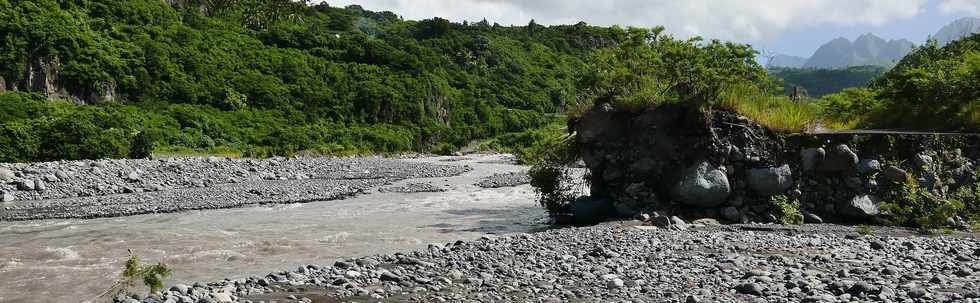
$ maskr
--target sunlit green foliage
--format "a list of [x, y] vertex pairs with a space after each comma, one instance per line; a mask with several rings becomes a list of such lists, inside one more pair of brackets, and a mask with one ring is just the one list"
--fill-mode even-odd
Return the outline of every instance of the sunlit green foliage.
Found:
[[975, 35], [952, 43], [941, 48], [933, 41], [917, 49], [903, 59], [890, 71], [873, 83], [872, 87], [881, 97], [883, 110], [873, 117], [876, 125], [893, 128], [932, 130], [980, 130], [980, 35]]
[[631, 28], [622, 32], [625, 42], [613, 47], [596, 51], [588, 58], [586, 68], [578, 82], [580, 97], [586, 103], [610, 103], [626, 110], [640, 110], [653, 105], [675, 102], [685, 102], [696, 106], [709, 107], [719, 105], [719, 96], [725, 86], [735, 83], [761, 83], [767, 78], [764, 69], [753, 59], [756, 53], [750, 46], [713, 40], [707, 43], [696, 37], [684, 41], [662, 33], [663, 27], [651, 30]]
[[[525, 26], [506, 27], [484, 22], [459, 24], [440, 19], [406, 21], [391, 12], [371, 12], [356, 6], [341, 8], [285, 0], [79, 1], [0, 1], [0, 81], [7, 91], [40, 92], [40, 88], [25, 77], [48, 68], [54, 72], [53, 83], [58, 94], [70, 102], [41, 102], [45, 97], [29, 93], [0, 93], [0, 161], [18, 161], [118, 157], [134, 154], [133, 139], [140, 133], [150, 134], [156, 149], [172, 151], [234, 150], [247, 155], [287, 155], [299, 152], [349, 154], [456, 149], [476, 139], [526, 131], [547, 124], [547, 116], [576, 104], [575, 76], [593, 50], [618, 44], [626, 38], [622, 30], [589, 26], [585, 24], [546, 27], [532, 23]], [[110, 94], [118, 104], [75, 106], [71, 102], [104, 103]]]
[[119, 279], [98, 297], [128, 295], [136, 286], [137, 282], [141, 282], [143, 286], [148, 287], [151, 294], [160, 290], [164, 287], [163, 280], [173, 274], [172, 270], [168, 265], [163, 263], [151, 264], [144, 264], [137, 255], [132, 255], [126, 262], [122, 273]]
[[802, 132], [820, 123], [819, 108], [809, 102], [794, 102], [789, 97], [775, 95], [766, 92], [754, 85], [746, 83], [740, 83], [723, 87], [719, 96], [722, 108], [733, 110], [771, 129], [786, 132]]
[[775, 210], [781, 223], [798, 225], [804, 223], [804, 217], [801, 211], [800, 201], [797, 199], [791, 199], [783, 195], [770, 197], [770, 207]]
[[888, 218], [893, 224], [918, 227], [936, 228], [945, 226], [946, 220], [953, 217], [966, 207], [959, 199], [954, 199], [931, 192], [921, 185], [915, 178], [910, 175], [905, 182], [900, 183], [897, 189], [887, 196], [881, 207], [890, 214]]

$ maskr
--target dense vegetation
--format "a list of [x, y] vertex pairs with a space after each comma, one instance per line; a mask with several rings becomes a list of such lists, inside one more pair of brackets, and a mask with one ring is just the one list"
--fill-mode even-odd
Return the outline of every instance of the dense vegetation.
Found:
[[866, 87], [872, 80], [886, 72], [887, 68], [876, 66], [860, 66], [843, 69], [821, 69], [773, 68], [769, 69], [770, 75], [783, 80], [784, 93], [791, 94], [796, 86], [804, 88], [810, 96], [818, 98], [827, 95], [839, 92], [847, 88]]
[[[174, 152], [197, 151], [254, 155], [287, 155], [302, 151], [336, 154], [442, 150], [456, 149], [472, 140], [534, 129], [553, 121], [552, 116], [576, 101], [575, 74], [592, 51], [627, 40], [626, 30], [578, 25], [543, 27], [532, 22], [526, 26], [506, 27], [485, 22], [457, 24], [444, 20], [404, 21], [391, 12], [370, 12], [355, 6], [341, 8], [282, 0], [219, 1], [97, 0], [59, 1], [52, 0], [0, 2], [0, 90], [8, 91], [0, 96], [0, 161], [21, 161], [139, 156], [149, 149]], [[66, 101], [49, 102], [54, 97]]]
[[934, 41], [916, 49], [893, 68], [871, 82], [868, 87], [847, 89], [821, 98], [816, 104], [820, 109], [824, 120], [837, 121], [837, 126], [847, 128], [895, 129], [907, 130], [980, 132], [980, 35], [974, 35], [940, 48]]
[[940, 48], [934, 41], [917, 49], [899, 62], [897, 66], [873, 83], [871, 87], [880, 100], [879, 109], [869, 120], [869, 124], [894, 128], [935, 130], [976, 131], [980, 130], [980, 35], [973, 35]]

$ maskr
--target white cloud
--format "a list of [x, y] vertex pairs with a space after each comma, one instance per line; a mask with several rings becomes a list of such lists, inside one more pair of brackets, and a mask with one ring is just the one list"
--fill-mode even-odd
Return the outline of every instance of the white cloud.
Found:
[[965, 13], [975, 15], [980, 14], [980, 0], [945, 0], [939, 4], [939, 8], [941, 12], [949, 14]]
[[[714, 38], [743, 41], [762, 41], [789, 30], [828, 26], [870, 25], [877, 26], [898, 19], [914, 17], [924, 11], [928, 0], [326, 0], [330, 4], [336, 6], [358, 4], [370, 10], [390, 10], [408, 19], [424, 19], [437, 16], [457, 21], [467, 20], [476, 21], [486, 18], [490, 21], [507, 25], [514, 24], [525, 24], [532, 19], [541, 24], [569, 24], [583, 21], [597, 25], [614, 25], [650, 27], [663, 24], [669, 32], [682, 36], [699, 35]], [[947, 3], [954, 2], [978, 3], [980, 0], [946, 0]]]

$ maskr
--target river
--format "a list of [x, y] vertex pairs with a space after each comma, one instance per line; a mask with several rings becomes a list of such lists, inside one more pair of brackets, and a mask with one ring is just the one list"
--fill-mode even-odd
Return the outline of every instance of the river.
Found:
[[[116, 280], [130, 251], [147, 261], [168, 263], [174, 272], [166, 284], [203, 282], [265, 274], [275, 271], [290, 270], [306, 264], [331, 264], [337, 259], [425, 248], [428, 243], [443, 243], [477, 238], [482, 235], [530, 232], [545, 228], [546, 214], [535, 203], [533, 190], [527, 185], [495, 189], [483, 189], [474, 185], [480, 178], [499, 173], [522, 171], [525, 167], [507, 163], [505, 155], [470, 156], [453, 164], [469, 164], [475, 170], [456, 177], [406, 180], [396, 183], [428, 182], [448, 190], [440, 193], [383, 193], [376, 191], [343, 200], [295, 204], [82, 220], [55, 220], [12, 222], [0, 222], [0, 302], [77, 302], [93, 298]], [[442, 161], [448, 158], [427, 158], [413, 161]]]

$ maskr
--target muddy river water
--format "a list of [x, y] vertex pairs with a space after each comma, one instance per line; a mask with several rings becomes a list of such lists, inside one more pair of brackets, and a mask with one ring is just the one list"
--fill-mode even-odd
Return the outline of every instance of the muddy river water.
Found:
[[[404, 180], [392, 185], [425, 182], [448, 190], [440, 193], [382, 193], [373, 188], [369, 193], [343, 200], [308, 203], [84, 220], [54, 220], [15, 222], [0, 222], [0, 302], [78, 302], [91, 299], [116, 280], [130, 251], [148, 261], [161, 261], [170, 265], [175, 272], [166, 284], [203, 282], [265, 274], [309, 264], [330, 264], [340, 258], [388, 253], [422, 248], [431, 243], [441, 243], [478, 238], [482, 235], [530, 232], [545, 228], [546, 215], [535, 203], [533, 190], [527, 185], [486, 190], [473, 185], [481, 178], [498, 173], [521, 171], [527, 168], [509, 163], [506, 156], [471, 156], [451, 163], [470, 165], [474, 170], [456, 177]], [[445, 161], [449, 158], [428, 158], [413, 161]]]

